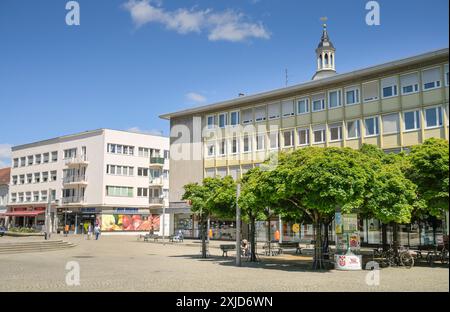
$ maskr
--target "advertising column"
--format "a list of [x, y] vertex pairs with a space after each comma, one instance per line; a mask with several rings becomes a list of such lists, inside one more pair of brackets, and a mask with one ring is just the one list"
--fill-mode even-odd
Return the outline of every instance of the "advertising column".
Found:
[[360, 237], [358, 229], [358, 219], [357, 214], [341, 214], [340, 212], [336, 212], [335, 216], [336, 234], [337, 239], [336, 243], [335, 266], [337, 270], [362, 270], [362, 257], [360, 254]]

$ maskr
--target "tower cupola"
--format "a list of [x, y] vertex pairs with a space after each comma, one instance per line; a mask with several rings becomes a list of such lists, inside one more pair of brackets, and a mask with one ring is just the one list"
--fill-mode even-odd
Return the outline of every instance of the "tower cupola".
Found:
[[329, 77], [336, 74], [335, 65], [335, 50], [334, 46], [330, 40], [327, 30], [327, 26], [324, 22], [323, 27], [323, 31], [322, 35], [321, 40], [316, 50], [317, 66], [316, 72], [312, 78], [312, 80], [316, 80], [324, 78]]

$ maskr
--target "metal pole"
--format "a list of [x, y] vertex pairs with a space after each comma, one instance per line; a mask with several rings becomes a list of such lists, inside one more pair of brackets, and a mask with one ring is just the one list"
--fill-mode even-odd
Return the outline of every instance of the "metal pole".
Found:
[[241, 244], [240, 240], [241, 236], [241, 213], [240, 208], [237, 201], [240, 195], [240, 184], [237, 184], [236, 203], [236, 266], [241, 266]]
[[162, 239], [164, 245], [165, 243], [165, 204], [163, 204], [163, 208], [162, 223]]
[[209, 237], [210, 229], [210, 216], [208, 216], [207, 223], [207, 241], [209, 245], [210, 239], [210, 235]]
[[51, 200], [51, 189], [48, 189], [48, 194], [47, 192], [48, 200], [48, 201], [45, 213], [45, 226], [46, 237], [45, 237], [46, 239], [50, 238], [50, 218]]
[[279, 239], [279, 243], [282, 243], [283, 239], [283, 229], [281, 215], [279, 215], [279, 231], [280, 235]]

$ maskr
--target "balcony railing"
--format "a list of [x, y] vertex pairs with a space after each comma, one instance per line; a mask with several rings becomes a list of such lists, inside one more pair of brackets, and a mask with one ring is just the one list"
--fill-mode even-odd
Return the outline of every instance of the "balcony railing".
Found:
[[72, 196], [68, 197], [62, 197], [62, 202], [63, 204], [78, 203], [83, 203], [84, 201], [84, 196]]
[[87, 179], [86, 175], [75, 175], [73, 176], [67, 176], [63, 178], [63, 183], [66, 184], [84, 183], [87, 183]]
[[162, 205], [164, 201], [164, 199], [162, 198], [155, 197], [157, 198], [150, 197], [149, 199], [149, 203], [152, 204], [157, 204]]
[[160, 166], [164, 165], [164, 163], [165, 159], [162, 157], [150, 157], [150, 165], [162, 165]]
[[159, 178], [150, 178], [149, 180], [149, 184], [152, 185], [163, 185], [163, 181], [162, 177], [157, 177]]
[[88, 162], [87, 155], [80, 155], [76, 156], [67, 158], [64, 159], [65, 165], [70, 165], [83, 164], [87, 164]]

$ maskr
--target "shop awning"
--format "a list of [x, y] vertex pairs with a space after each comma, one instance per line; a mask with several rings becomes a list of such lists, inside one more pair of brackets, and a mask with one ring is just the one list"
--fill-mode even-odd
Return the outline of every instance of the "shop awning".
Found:
[[1, 214], [0, 213], [0, 217], [3, 216], [15, 216], [19, 217], [26, 216], [35, 217], [40, 214], [44, 214], [46, 212], [44, 211], [16, 211], [12, 212], [8, 212]]

